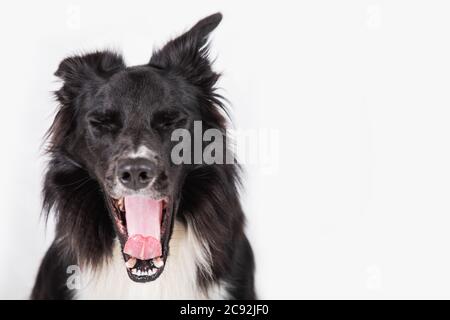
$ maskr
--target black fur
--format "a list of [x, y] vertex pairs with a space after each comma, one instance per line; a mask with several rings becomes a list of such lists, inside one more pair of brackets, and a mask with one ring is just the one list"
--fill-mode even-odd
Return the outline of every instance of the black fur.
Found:
[[[121, 56], [113, 52], [105, 51], [67, 58], [62, 61], [55, 75], [63, 80], [63, 87], [55, 93], [60, 107], [48, 134], [48, 151], [50, 158], [43, 188], [43, 207], [46, 214], [53, 212], [56, 218], [56, 238], [43, 260], [31, 295], [31, 299], [70, 299], [74, 295], [65, 285], [67, 277], [66, 268], [72, 264], [88, 264], [96, 268], [111, 256], [113, 240], [117, 234], [107, 205], [108, 189], [108, 171], [112, 164], [130, 144], [145, 143], [160, 151], [163, 164], [167, 171], [167, 188], [176, 197], [173, 202], [175, 219], [193, 225], [195, 230], [210, 246], [212, 257], [212, 276], [200, 269], [198, 282], [205, 288], [217, 281], [227, 281], [230, 298], [239, 299], [255, 299], [253, 278], [254, 266], [252, 250], [244, 232], [244, 217], [239, 198], [239, 168], [237, 164], [187, 165], [175, 166], [167, 161], [171, 144], [167, 141], [169, 137], [158, 128], [165, 119], [160, 113], [174, 107], [185, 118], [176, 124], [192, 131], [192, 120], [202, 120], [204, 130], [214, 127], [225, 133], [227, 121], [223, 115], [226, 111], [221, 96], [216, 93], [215, 85], [220, 75], [212, 70], [208, 54], [208, 35], [219, 23], [222, 17], [219, 13], [202, 20], [187, 32], [166, 44], [161, 50], [155, 52], [147, 65], [127, 68]], [[100, 127], [89, 122], [93, 112], [105, 118]], [[125, 95], [139, 98], [125, 102], [121, 99]], [[134, 104], [134, 109], [126, 108], [125, 104]], [[173, 100], [169, 102], [168, 91]]]

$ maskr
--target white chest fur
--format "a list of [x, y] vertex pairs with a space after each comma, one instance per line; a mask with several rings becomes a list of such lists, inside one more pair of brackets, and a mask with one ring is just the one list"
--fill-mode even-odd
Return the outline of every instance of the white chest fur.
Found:
[[130, 280], [126, 272], [120, 244], [116, 242], [112, 259], [96, 271], [84, 270], [81, 275], [83, 284], [81, 289], [76, 291], [76, 299], [226, 299], [225, 284], [216, 284], [205, 290], [199, 287], [197, 279], [197, 266], [201, 265], [203, 269], [210, 270], [210, 256], [208, 247], [195, 234], [192, 227], [185, 227], [179, 223], [175, 223], [172, 238], [170, 242], [170, 252], [166, 264], [165, 269], [157, 280], [146, 283], [137, 283]]

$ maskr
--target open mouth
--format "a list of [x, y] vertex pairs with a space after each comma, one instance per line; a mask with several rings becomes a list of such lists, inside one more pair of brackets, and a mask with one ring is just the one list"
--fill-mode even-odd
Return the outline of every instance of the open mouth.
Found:
[[156, 280], [164, 269], [168, 250], [168, 242], [171, 219], [171, 210], [168, 209], [169, 202], [167, 198], [156, 200], [149, 197], [139, 195], [122, 197], [118, 199], [110, 198], [110, 207], [115, 222], [115, 226], [121, 245], [126, 268], [129, 276], [133, 281], [140, 282], [146, 282]]

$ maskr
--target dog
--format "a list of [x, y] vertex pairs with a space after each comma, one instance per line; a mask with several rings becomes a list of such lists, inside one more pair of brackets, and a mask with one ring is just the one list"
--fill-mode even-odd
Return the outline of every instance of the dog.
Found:
[[[127, 67], [120, 54], [107, 50], [68, 57], [61, 62], [55, 74], [63, 83], [55, 95], [60, 107], [46, 137], [49, 160], [43, 184], [43, 212], [47, 218], [53, 213], [56, 222], [55, 238], [42, 260], [31, 295], [35, 299], [255, 299], [254, 276], [254, 259], [251, 246], [245, 234], [245, 218], [239, 197], [241, 171], [238, 163], [208, 163], [188, 160], [196, 156], [186, 151], [181, 152], [184, 163], [174, 163], [172, 156], [178, 141], [172, 139], [175, 131], [193, 133], [195, 123], [200, 122], [202, 133], [212, 129], [224, 135], [224, 149], [215, 152], [230, 151], [230, 142], [226, 135], [229, 119], [223, 97], [217, 91], [218, 73], [214, 72], [209, 57], [209, 36], [222, 20], [222, 14], [216, 13], [201, 20], [186, 32], [170, 41], [153, 53], [147, 65]], [[202, 140], [199, 152], [206, 151], [207, 144]]]

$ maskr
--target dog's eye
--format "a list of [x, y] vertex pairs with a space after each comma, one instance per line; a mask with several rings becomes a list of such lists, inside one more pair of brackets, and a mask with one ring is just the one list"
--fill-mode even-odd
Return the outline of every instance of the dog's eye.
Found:
[[166, 110], [164, 111], [159, 111], [154, 114], [152, 120], [152, 127], [153, 127], [159, 130], [169, 129], [177, 127], [183, 127], [186, 123], [187, 119], [186, 115], [178, 111], [170, 111]]
[[91, 129], [94, 134], [114, 133], [115, 132], [119, 129], [119, 122], [116, 115], [113, 114], [109, 115], [101, 114], [103, 115], [97, 114], [93, 114], [95, 115], [90, 115], [88, 118], [88, 122]]

